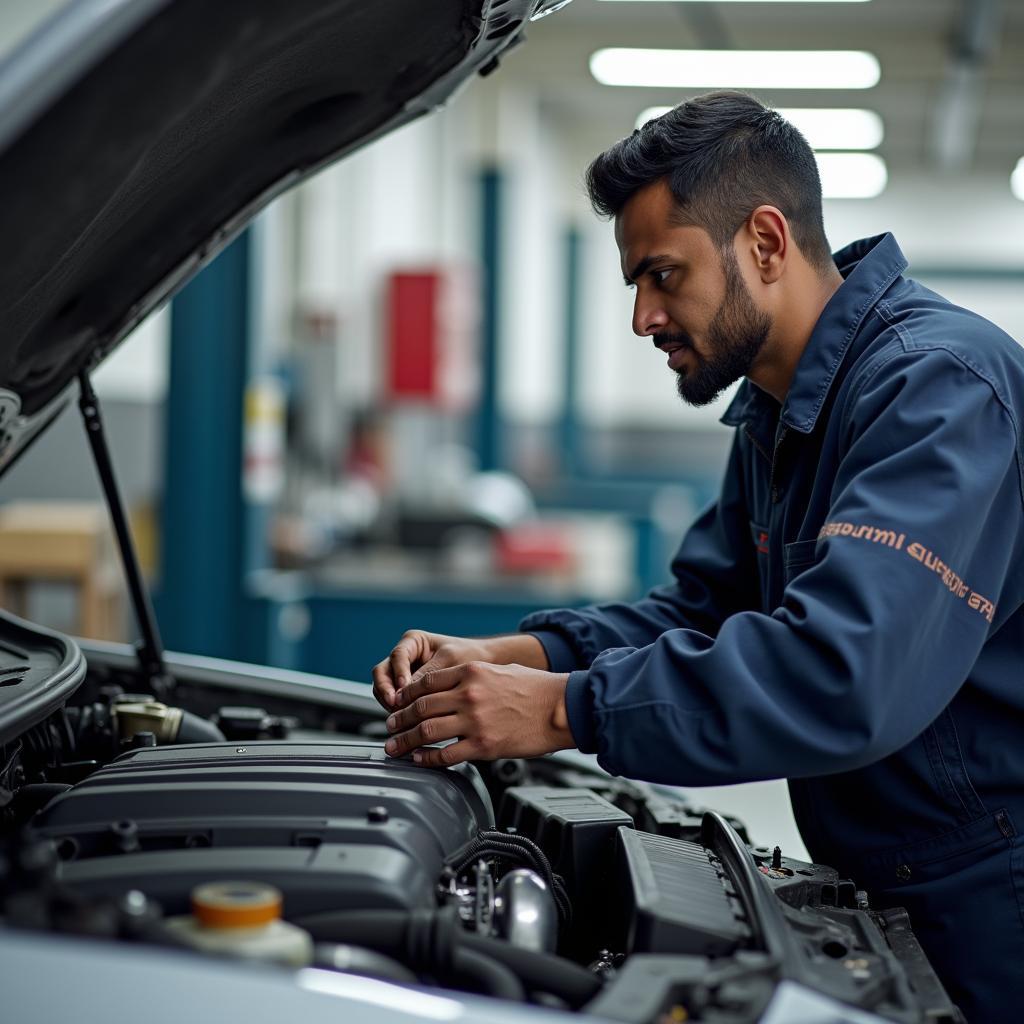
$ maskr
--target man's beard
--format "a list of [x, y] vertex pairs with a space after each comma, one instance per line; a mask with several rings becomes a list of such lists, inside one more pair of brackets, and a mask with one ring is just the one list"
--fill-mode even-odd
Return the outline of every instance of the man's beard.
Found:
[[709, 356], [705, 357], [698, 355], [688, 334], [658, 334], [652, 340], [656, 346], [668, 343], [681, 343], [697, 362], [697, 368], [690, 371], [683, 369], [677, 370], [677, 391], [683, 401], [694, 406], [708, 405], [724, 390], [747, 373], [765, 343], [772, 324], [771, 318], [756, 307], [741, 275], [734, 254], [728, 249], [723, 253], [723, 267], [726, 278], [725, 295], [709, 326], [708, 333]]

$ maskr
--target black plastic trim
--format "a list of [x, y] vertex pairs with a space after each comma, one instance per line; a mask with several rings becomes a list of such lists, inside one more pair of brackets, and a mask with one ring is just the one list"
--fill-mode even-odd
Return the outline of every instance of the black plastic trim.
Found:
[[[63, 634], [31, 623], [0, 610], [0, 639], [6, 644], [15, 645], [28, 653], [29, 668], [24, 679], [3, 689], [3, 701], [0, 705], [0, 743], [7, 743], [46, 719], [61, 708], [84, 680], [86, 673], [86, 663], [81, 650], [75, 641]], [[31, 670], [33, 656], [43, 647], [60, 652], [58, 668], [40, 681]]]
[[701, 842], [718, 857], [737, 891], [737, 895], [747, 911], [748, 922], [753, 938], [752, 945], [777, 959], [785, 976], [797, 980], [803, 980], [804, 971], [780, 902], [763, 882], [752, 855], [738, 834], [720, 814], [709, 810], [703, 816]]

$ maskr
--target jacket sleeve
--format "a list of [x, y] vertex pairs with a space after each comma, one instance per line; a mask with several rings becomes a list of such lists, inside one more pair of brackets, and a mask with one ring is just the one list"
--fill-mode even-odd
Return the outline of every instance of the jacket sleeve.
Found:
[[520, 630], [535, 634], [545, 648], [552, 671], [568, 671], [588, 667], [601, 652], [613, 648], [648, 646], [668, 630], [686, 627], [713, 636], [728, 616], [758, 605], [756, 559], [744, 495], [739, 440], [734, 440], [719, 499], [706, 508], [689, 528], [672, 563], [673, 583], [653, 589], [645, 599], [630, 603], [612, 603], [575, 609], [546, 610], [530, 615], [520, 623]]
[[948, 352], [936, 351], [900, 353], [859, 386], [859, 395], [845, 406], [844, 451], [833, 486], [830, 514], [818, 537], [815, 562], [789, 582], [780, 605], [773, 613], [741, 612], [728, 619], [715, 636], [696, 629], [672, 629], [644, 647], [606, 651], [587, 670], [571, 674], [566, 696], [571, 730], [580, 749], [598, 753], [601, 765], [611, 772], [647, 780], [686, 785], [722, 784], [778, 777], [803, 777], [850, 770], [875, 762], [910, 742], [941, 712], [967, 678], [983, 644], [1022, 599], [1022, 489], [1015, 424], [990, 385]]

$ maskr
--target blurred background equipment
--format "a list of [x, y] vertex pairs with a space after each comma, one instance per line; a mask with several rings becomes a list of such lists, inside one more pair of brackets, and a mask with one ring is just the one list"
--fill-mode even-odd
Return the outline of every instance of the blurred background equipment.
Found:
[[12, 502], [0, 507], [0, 606], [34, 622], [43, 617], [51, 625], [76, 635], [109, 640], [125, 640], [121, 594], [121, 577], [106, 510], [99, 502]]

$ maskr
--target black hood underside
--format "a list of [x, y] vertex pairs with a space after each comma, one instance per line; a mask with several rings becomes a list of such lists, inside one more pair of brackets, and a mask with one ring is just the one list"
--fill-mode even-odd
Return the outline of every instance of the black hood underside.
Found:
[[[0, 396], [27, 422], [63, 392], [78, 372], [97, 363], [126, 333], [216, 254], [274, 195], [345, 152], [435, 107], [463, 80], [508, 46], [536, 0], [217, 0], [78, 1], [0, 67], [0, 184], [6, 200], [2, 233], [8, 255], [0, 265]], [[70, 66], [93, 46], [85, 67], [63, 76], [36, 56], [44, 43]]]

